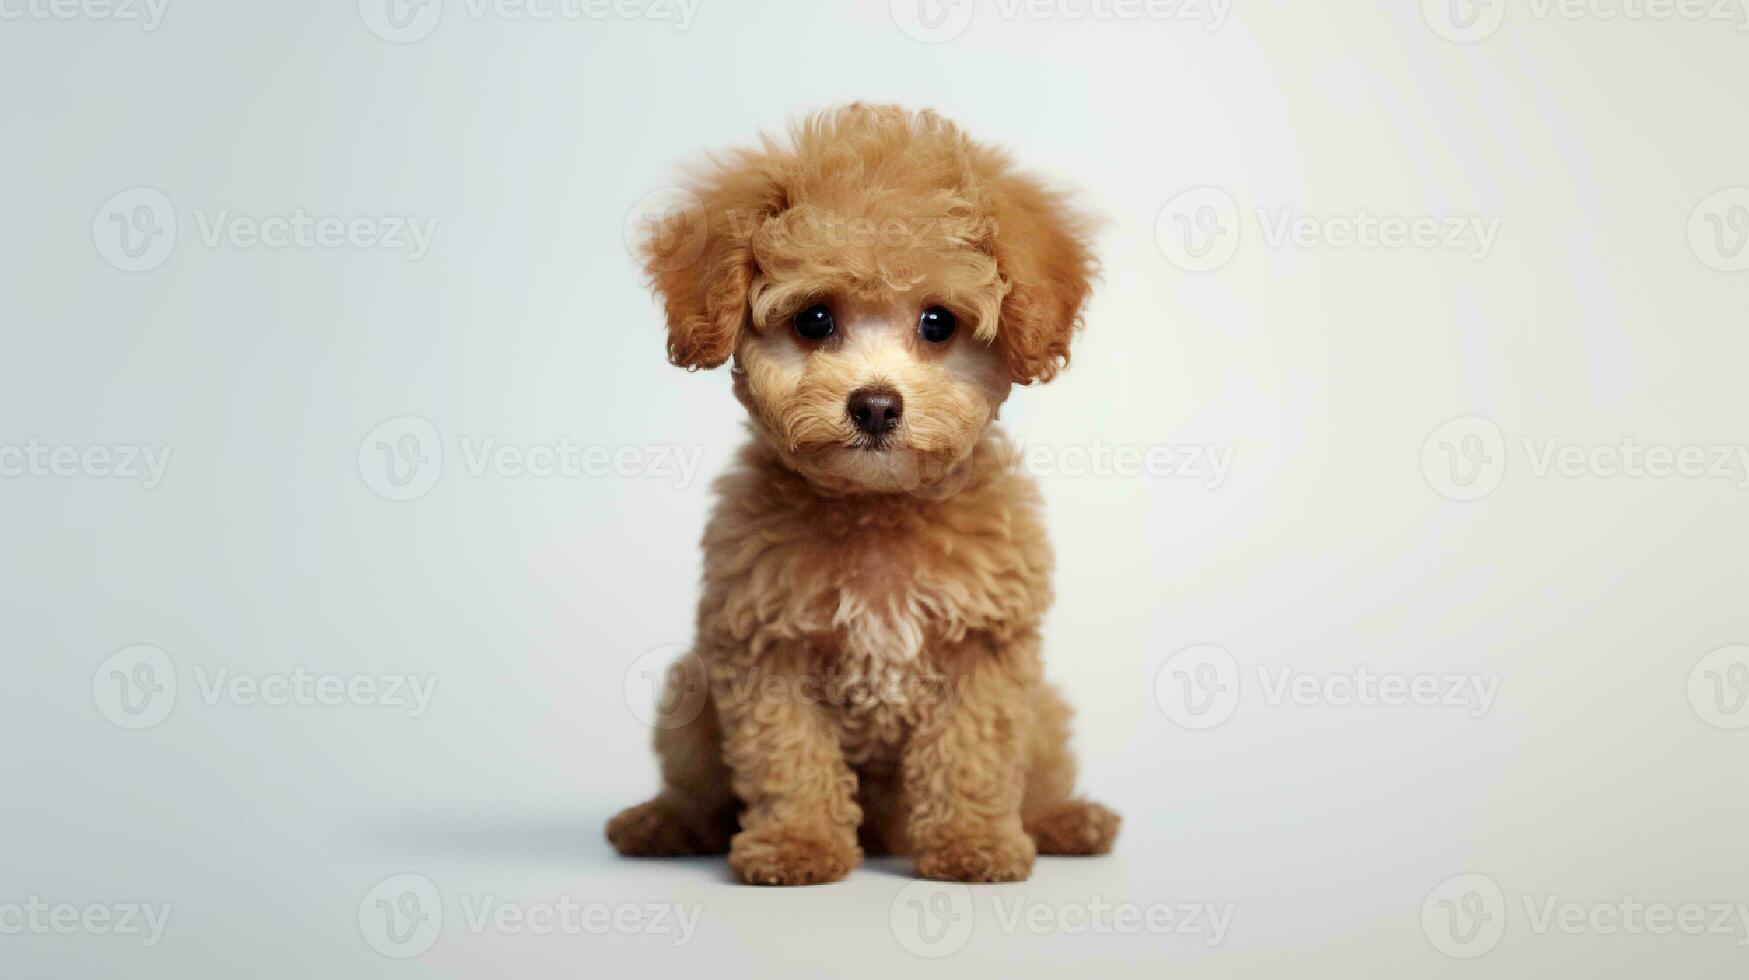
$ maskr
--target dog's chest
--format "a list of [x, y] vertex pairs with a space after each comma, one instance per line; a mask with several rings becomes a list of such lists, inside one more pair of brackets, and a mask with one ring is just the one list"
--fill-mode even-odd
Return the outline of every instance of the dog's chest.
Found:
[[948, 676], [939, 668], [937, 653], [984, 619], [976, 607], [984, 599], [965, 586], [955, 588], [953, 577], [919, 552], [918, 543], [897, 534], [873, 534], [840, 542], [829, 558], [831, 574], [820, 578], [811, 596], [799, 590], [796, 599], [812, 610], [805, 635], [811, 667], [821, 676], [823, 696], [849, 762], [855, 766], [893, 761], [906, 735], [951, 694]]
[[807, 696], [817, 697], [838, 729], [848, 760], [858, 765], [890, 760], [908, 732], [954, 694], [940, 655], [976, 634], [995, 637], [1034, 625], [1048, 600], [1048, 550], [1030, 507], [1006, 508], [1007, 500], [968, 499], [945, 506], [872, 509], [815, 509], [799, 514], [776, 513], [712, 531], [707, 566], [721, 574], [712, 583], [723, 618], [751, 651], [786, 649], [799, 651]]

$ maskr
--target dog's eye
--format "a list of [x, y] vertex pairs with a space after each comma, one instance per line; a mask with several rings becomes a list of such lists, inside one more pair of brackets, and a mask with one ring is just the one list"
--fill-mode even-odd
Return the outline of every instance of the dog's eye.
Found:
[[835, 322], [830, 308], [825, 304], [817, 304], [804, 310], [795, 316], [793, 322], [794, 328], [799, 336], [810, 341], [824, 340], [834, 332]]
[[919, 334], [926, 341], [933, 343], [943, 343], [954, 334], [957, 324], [954, 314], [942, 307], [932, 306], [923, 311], [919, 323]]

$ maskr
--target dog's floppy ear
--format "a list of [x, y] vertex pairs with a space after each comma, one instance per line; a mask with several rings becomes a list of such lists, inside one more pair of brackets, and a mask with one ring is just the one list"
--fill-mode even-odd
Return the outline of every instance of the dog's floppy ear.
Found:
[[664, 305], [668, 331], [667, 353], [672, 363], [690, 369], [715, 368], [728, 359], [749, 322], [749, 291], [757, 270], [749, 241], [761, 223], [782, 208], [782, 193], [757, 154], [744, 153], [696, 174], [688, 187], [668, 193], [664, 211], [649, 218], [644, 238], [636, 245], [651, 285]]
[[1098, 269], [1090, 244], [1095, 221], [1073, 209], [1064, 193], [1051, 189], [1034, 177], [1012, 171], [1005, 157], [992, 153], [983, 161], [988, 176], [986, 206], [995, 223], [994, 251], [999, 273], [1010, 288], [1000, 307], [997, 341], [1003, 347], [1012, 378], [1018, 384], [1050, 381], [1069, 360], [1071, 339], [1081, 325], [1082, 311]]

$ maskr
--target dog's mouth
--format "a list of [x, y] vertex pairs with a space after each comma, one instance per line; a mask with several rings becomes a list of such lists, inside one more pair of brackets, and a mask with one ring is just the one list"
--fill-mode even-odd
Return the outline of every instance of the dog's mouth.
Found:
[[884, 453], [898, 448], [897, 441], [890, 432], [873, 435], [859, 433], [848, 442], [847, 447], [854, 451], [876, 453]]

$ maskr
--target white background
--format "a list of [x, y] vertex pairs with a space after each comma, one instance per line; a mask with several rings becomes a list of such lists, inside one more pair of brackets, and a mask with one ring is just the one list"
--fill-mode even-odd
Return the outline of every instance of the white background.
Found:
[[[1742, 243], [1749, 192], [1749, 36], [1734, 2], [1725, 21], [1429, 2], [1251, 2], [1120, 19], [1110, 7], [787, 2], [703, 1], [686, 27], [651, 16], [541, 19], [453, 0], [397, 38], [378, 3], [169, 1], [155, 30], [95, 8], [0, 0], [0, 448], [0, 622], [4, 635], [0, 919], [27, 902], [172, 905], [161, 942], [87, 933], [0, 932], [0, 971], [10, 976], [263, 977], [678, 975], [912, 975], [1355, 976], [1742, 976], [1749, 933], [1656, 935], [1536, 928], [1526, 907], [1749, 902], [1749, 729], [1749, 710], [1707, 709], [1745, 642], [1746, 475], [1607, 477], [1608, 458], [1537, 472], [1545, 446], [1737, 447], [1749, 443]], [[603, 820], [655, 788], [639, 685], [646, 650], [688, 642], [708, 486], [742, 436], [726, 376], [667, 367], [657, 309], [627, 255], [622, 229], [680, 162], [852, 97], [934, 107], [1067, 185], [1101, 216], [1104, 278], [1068, 374], [1009, 402], [1003, 424], [1030, 446], [1231, 449], [1226, 479], [1050, 473], [1042, 478], [1059, 563], [1046, 660], [1078, 710], [1083, 785], [1126, 817], [1115, 855], [1044, 861], [1025, 885], [910, 893], [904, 862], [873, 862], [839, 885], [788, 891], [732, 886], [720, 861], [626, 863], [602, 841]], [[430, 709], [210, 702], [200, 683], [222, 670], [258, 681], [294, 671], [436, 678]], [[1370, 214], [1499, 222], [1490, 251], [1272, 244], [1266, 229], [1286, 211], [1324, 219]], [[702, 460], [697, 477], [471, 474], [465, 449], [488, 439], [513, 446], [681, 447]], [[636, 929], [541, 936], [469, 928], [466, 911], [489, 898], [514, 905], [683, 903], [701, 912], [689, 942]], [[298, 213], [437, 222], [427, 250], [208, 242], [203, 226]], [[1488, 709], [1269, 698], [1257, 669], [1341, 684], [1361, 670], [1499, 684]], [[367, 892], [398, 873], [428, 878], [443, 916], [422, 955], [402, 961], [372, 949]], [[118, 727], [105, 658], [139, 643], [163, 650], [178, 689], [154, 728]], [[1176, 651], [1209, 643], [1230, 654], [1231, 717], [1190, 731], [1160, 670]], [[444, 459], [418, 500], [386, 500], [369, 433], [407, 416], [429, 421]], [[1224, 936], [1060, 930], [1094, 902], [1137, 908], [1210, 903], [1232, 914]], [[1229, 262], [1197, 273], [1170, 246], [1180, 192], [1207, 186], [1228, 197]], [[138, 186], [161, 191], [177, 227], [155, 269], [124, 272], [112, 196]], [[30, 445], [169, 449], [162, 481], [15, 466]], [[1465, 872], [1497, 935], [1454, 946], [1436, 888]], [[1046, 908], [1047, 928], [1005, 928], [991, 900]], [[920, 942], [915, 917], [946, 909], [939, 943]], [[1474, 415], [1489, 421], [1426, 447], [1443, 422]], [[1459, 503], [1449, 466], [1492, 493]], [[918, 39], [920, 9], [953, 37]]]

